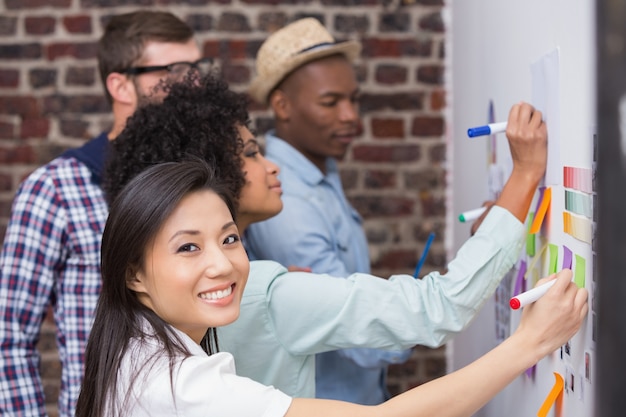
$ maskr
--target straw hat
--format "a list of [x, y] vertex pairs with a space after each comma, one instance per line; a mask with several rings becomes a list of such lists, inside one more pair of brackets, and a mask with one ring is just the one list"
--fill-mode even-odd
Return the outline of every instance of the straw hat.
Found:
[[249, 92], [253, 99], [261, 103], [266, 103], [269, 94], [289, 73], [306, 63], [314, 60], [335, 54], [344, 54], [350, 61], [354, 61], [359, 55], [361, 48], [360, 42], [354, 41], [337, 42], [319, 21], [313, 18], [305, 18], [296, 21], [284, 27], [270, 35], [261, 46], [257, 54], [256, 63], [256, 77], [251, 83]]

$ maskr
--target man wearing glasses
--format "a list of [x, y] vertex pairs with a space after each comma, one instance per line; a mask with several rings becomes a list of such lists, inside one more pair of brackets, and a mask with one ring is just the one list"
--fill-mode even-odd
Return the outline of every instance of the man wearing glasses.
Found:
[[190, 27], [173, 15], [165, 12], [141, 11], [111, 17], [98, 46], [99, 71], [113, 114], [113, 127], [79, 148], [71, 150], [33, 172], [20, 186], [15, 197], [0, 259], [0, 344], [0, 409], [3, 415], [46, 416], [44, 395], [39, 372], [39, 358], [36, 345], [48, 306], [52, 306], [57, 327], [57, 343], [62, 364], [62, 385], [58, 404], [60, 416], [73, 416], [83, 373], [84, 353], [100, 288], [100, 242], [108, 212], [100, 182], [107, 146], [123, 129], [127, 120], [139, 106], [151, 101], [161, 99], [164, 93], [157, 88], [162, 80], [178, 80], [191, 70], [204, 71], [211, 65], [210, 59], [203, 58]]

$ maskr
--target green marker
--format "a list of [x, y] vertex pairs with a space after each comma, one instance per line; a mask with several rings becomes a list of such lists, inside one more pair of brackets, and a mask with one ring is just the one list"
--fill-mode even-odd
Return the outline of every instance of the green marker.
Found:
[[475, 220], [481, 216], [485, 211], [488, 208], [483, 206], [479, 208], [467, 211], [459, 215], [459, 221], [462, 222], [469, 222]]

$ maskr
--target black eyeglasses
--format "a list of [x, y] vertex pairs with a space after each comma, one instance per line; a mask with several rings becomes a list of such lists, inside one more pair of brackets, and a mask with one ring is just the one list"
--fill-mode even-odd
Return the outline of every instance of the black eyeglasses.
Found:
[[168, 77], [177, 79], [182, 77], [188, 73], [191, 69], [198, 71], [202, 74], [205, 74], [209, 72], [213, 64], [212, 58], [202, 58], [194, 62], [177, 62], [166, 65], [150, 66], [143, 66], [131, 67], [117, 71], [116, 72], [132, 75], [138, 75], [151, 72], [166, 71], [168, 72]]

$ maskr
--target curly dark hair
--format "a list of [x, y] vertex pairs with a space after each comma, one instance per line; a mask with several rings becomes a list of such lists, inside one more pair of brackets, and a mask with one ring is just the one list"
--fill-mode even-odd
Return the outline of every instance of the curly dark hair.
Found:
[[248, 97], [230, 90], [227, 83], [221, 79], [217, 73], [210, 73], [202, 77], [192, 73], [181, 82], [161, 85], [167, 95], [161, 103], [151, 103], [141, 107], [128, 119], [125, 129], [113, 142], [108, 153], [103, 182], [107, 202], [110, 206], [124, 186], [133, 178], [149, 166], [166, 162], [178, 162], [192, 157], [204, 159], [215, 171], [218, 178], [225, 183], [236, 202], [245, 183], [241, 157], [243, 142], [238, 131], [238, 126], [249, 127], [249, 116], [247, 111]]

